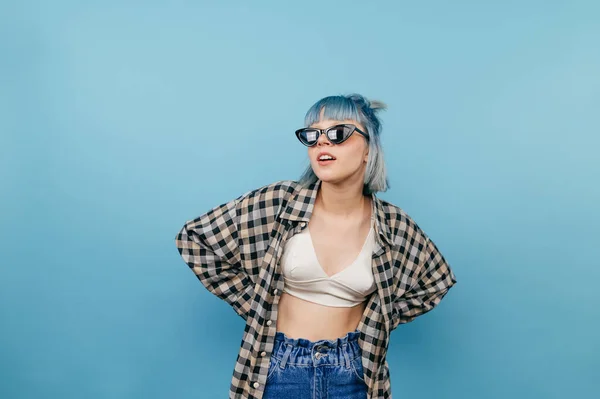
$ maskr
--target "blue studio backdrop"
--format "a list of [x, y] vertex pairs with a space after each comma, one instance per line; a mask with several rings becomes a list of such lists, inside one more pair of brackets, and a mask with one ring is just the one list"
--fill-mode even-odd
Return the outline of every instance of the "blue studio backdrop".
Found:
[[0, 399], [226, 398], [245, 323], [226, 304], [207, 292], [178, 255], [173, 238], [183, 223], [247, 191], [278, 180], [297, 179], [307, 163], [306, 150], [293, 136], [309, 106], [325, 95], [357, 93], [387, 102], [382, 137], [392, 189], [379, 196], [403, 208], [436, 243], [456, 273], [458, 283], [435, 310], [393, 332], [388, 355], [394, 397], [450, 399], [591, 398], [600, 390], [599, 240], [600, 236], [600, 73], [600, 3], [596, 1], [301, 1], [173, 1], [24, 1], [0, 1]]

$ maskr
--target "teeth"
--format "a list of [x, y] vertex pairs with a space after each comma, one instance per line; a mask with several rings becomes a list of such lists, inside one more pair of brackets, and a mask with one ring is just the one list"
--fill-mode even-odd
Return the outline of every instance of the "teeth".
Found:
[[320, 157], [319, 160], [332, 160], [333, 158], [333, 157], [328, 155], [324, 155]]

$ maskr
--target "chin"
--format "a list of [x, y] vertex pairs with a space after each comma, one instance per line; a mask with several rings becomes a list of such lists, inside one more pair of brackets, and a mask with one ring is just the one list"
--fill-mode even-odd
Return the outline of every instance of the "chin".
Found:
[[342, 176], [336, 173], [332, 173], [328, 171], [323, 173], [324, 172], [319, 173], [315, 172], [316, 176], [323, 182], [330, 183], [336, 183], [344, 180], [345, 176]]

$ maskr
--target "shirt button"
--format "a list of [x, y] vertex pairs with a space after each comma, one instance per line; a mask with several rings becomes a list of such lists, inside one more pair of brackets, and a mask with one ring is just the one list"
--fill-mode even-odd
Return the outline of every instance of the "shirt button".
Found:
[[259, 387], [259, 383], [257, 382], [256, 381], [253, 385], [254, 388], [258, 388]]
[[301, 227], [305, 227], [306, 226], [306, 222], [301, 222], [300, 225]]
[[261, 356], [266, 356], [266, 352], [264, 350], [262, 353], [261, 351]]
[[273, 323], [271, 322], [273, 321], [269, 320], [266, 322], [267, 326], [269, 326]]
[[275, 294], [273, 295], [277, 295], [279, 291], [278, 289], [274, 289], [273, 293]]

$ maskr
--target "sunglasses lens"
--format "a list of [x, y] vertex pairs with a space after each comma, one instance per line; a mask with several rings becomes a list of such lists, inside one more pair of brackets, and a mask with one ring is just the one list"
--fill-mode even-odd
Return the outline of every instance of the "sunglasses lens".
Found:
[[305, 145], [307, 146], [311, 146], [315, 144], [317, 142], [318, 138], [318, 131], [306, 129], [299, 131], [297, 135], [299, 140]]
[[349, 137], [353, 130], [352, 126], [341, 125], [332, 128], [328, 131], [327, 135], [329, 139], [332, 143], [340, 143], [344, 141]]

